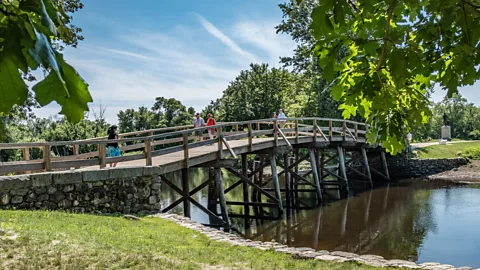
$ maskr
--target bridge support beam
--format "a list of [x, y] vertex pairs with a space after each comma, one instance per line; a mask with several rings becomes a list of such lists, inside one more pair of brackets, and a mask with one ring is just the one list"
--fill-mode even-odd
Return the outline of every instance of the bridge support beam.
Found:
[[316, 157], [314, 149], [309, 149], [310, 162], [311, 164], [312, 172], [314, 180], [317, 198], [317, 201], [320, 203], [323, 199], [322, 194], [321, 185], [318, 173], [318, 168], [316, 162]]
[[[290, 208], [292, 204], [291, 201], [291, 174], [287, 171], [285, 171], [285, 186], [286, 200], [286, 204], [287, 208]], [[290, 159], [288, 153], [283, 155], [284, 163], [286, 167], [289, 167], [290, 165]]]
[[[374, 155], [370, 155], [369, 166], [370, 172], [382, 178], [387, 181], [390, 181], [390, 177], [389, 173], [388, 166], [385, 154], [385, 152], [383, 149], [377, 150], [379, 149], [371, 149], [373, 150], [368, 152]], [[376, 167], [372, 166], [374, 164], [379, 165], [375, 163], [378, 159], [382, 159], [380, 161], [380, 165]], [[380, 167], [382, 168], [377, 168]]]
[[187, 217], [191, 217], [190, 203], [188, 197], [189, 199], [189, 175], [187, 167], [181, 170], [182, 177], [183, 199], [184, 215]]
[[372, 178], [370, 173], [370, 169], [366, 152], [365, 148], [346, 148], [345, 151], [347, 161], [346, 162], [347, 170], [349, 174], [349, 183], [350, 188], [362, 189], [367, 188], [373, 188], [373, 183]]
[[272, 176], [275, 192], [275, 197], [276, 197], [278, 201], [278, 206], [280, 214], [281, 213], [283, 213], [283, 207], [281, 195], [280, 187], [277, 170], [276, 162], [276, 158], [275, 154], [270, 154], [270, 164], [271, 168]]
[[215, 168], [214, 170], [215, 178], [215, 182], [218, 190], [220, 206], [221, 210], [222, 218], [224, 222], [225, 226], [225, 230], [229, 231], [229, 219], [228, 210], [226, 202], [224, 186], [222, 177], [222, 173], [220, 168]]
[[245, 178], [242, 179], [243, 192], [244, 208], [244, 213], [247, 218], [250, 214], [250, 205], [248, 204], [249, 200], [249, 191], [248, 180], [249, 182], [248, 175], [248, 165], [247, 154], [243, 154], [242, 157], [242, 174]]

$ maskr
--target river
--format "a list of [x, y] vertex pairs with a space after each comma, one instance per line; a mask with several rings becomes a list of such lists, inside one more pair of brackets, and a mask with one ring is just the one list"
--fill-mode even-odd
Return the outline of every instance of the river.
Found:
[[[463, 186], [454, 186], [445, 182], [426, 182], [419, 180], [410, 180], [395, 183], [357, 194], [344, 199], [327, 202], [323, 205], [309, 210], [285, 209], [284, 219], [272, 221], [262, 220], [252, 220], [246, 228], [244, 219], [233, 219], [231, 224], [246, 238], [262, 241], [275, 241], [294, 247], [310, 247], [317, 250], [344, 251], [360, 254], [380, 255], [388, 259], [402, 259], [419, 263], [428, 262], [439, 262], [456, 266], [465, 266], [480, 267], [480, 258], [478, 254], [480, 247], [480, 189]], [[200, 169], [189, 173], [195, 187], [208, 178], [208, 173]], [[191, 211], [193, 220], [203, 223], [209, 223], [208, 216], [192, 205]], [[165, 205], [179, 197], [175, 192], [164, 185], [162, 197]], [[227, 200], [242, 201], [242, 188], [238, 187], [227, 194]], [[207, 199], [207, 188], [193, 197], [205, 206]], [[236, 180], [225, 172], [224, 179], [226, 187]], [[242, 213], [243, 207], [229, 207], [231, 212]], [[181, 214], [183, 210], [181, 204], [172, 211]], [[171, 179], [180, 179], [180, 175], [170, 175]]]

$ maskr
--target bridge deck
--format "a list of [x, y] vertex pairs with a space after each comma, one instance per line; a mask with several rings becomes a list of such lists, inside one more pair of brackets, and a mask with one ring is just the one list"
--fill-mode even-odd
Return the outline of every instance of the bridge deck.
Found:
[[[249, 145], [248, 140], [240, 140], [228, 141], [228, 144], [236, 155], [244, 154], [271, 148], [275, 146], [275, 138], [257, 138], [252, 140], [252, 149], [249, 149]], [[188, 167], [196, 166], [208, 162], [214, 161], [218, 159], [218, 143], [212, 143], [211, 145], [203, 146], [191, 149], [189, 151]], [[152, 166], [160, 166], [162, 173], [168, 173], [182, 169], [185, 165], [184, 152], [182, 151], [172, 153], [163, 155], [152, 158]], [[145, 159], [137, 159], [137, 160], [118, 162], [117, 167], [139, 167], [147, 165]], [[292, 146], [299, 144], [312, 143], [314, 138], [309, 136], [305, 136], [303, 137], [299, 137], [298, 142], [295, 137], [286, 137]], [[284, 140], [278, 140], [277, 146], [288, 146], [287, 142]], [[228, 149], [223, 149], [223, 157], [229, 157], [231, 155]], [[94, 170], [98, 169], [98, 166], [91, 166], [81, 169], [84, 170]], [[329, 143], [330, 142], [323, 139], [317, 138], [317, 142]], [[356, 141], [351, 140], [348, 142], [363, 144], [364, 140]]]

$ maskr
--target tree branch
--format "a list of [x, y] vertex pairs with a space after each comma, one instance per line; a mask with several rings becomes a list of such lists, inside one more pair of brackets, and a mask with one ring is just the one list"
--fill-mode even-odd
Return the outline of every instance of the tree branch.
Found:
[[353, 8], [355, 12], [357, 12], [360, 17], [361, 18], [363, 23], [365, 23], [363, 16], [362, 17], [361, 12], [356, 5], [352, 0], [346, 0], [347, 3]]
[[[464, 4], [466, 4], [473, 8], [476, 12], [480, 14], [480, 5], [477, 5], [470, 2], [466, 0], [462, 0], [461, 3], [462, 1], [463, 10], [464, 8]], [[464, 12], [465, 14], [465, 11]]]
[[463, 3], [467, 4], [476, 9], [480, 9], [480, 5], [475, 5], [477, 4], [471, 3], [472, 2], [466, 0], [462, 0]]
[[382, 53], [379, 58], [377, 65], [376, 71], [378, 72], [379, 71], [384, 59], [387, 47], [388, 36], [390, 28], [390, 23], [393, 12], [398, 1], [399, 0], [394, 0], [390, 6], [388, 12], [388, 14], [386, 24], [386, 28], [383, 40], [383, 46]]
[[466, 15], [467, 16], [465, 9], [465, 3], [466, 2], [462, 1], [462, 7], [463, 15], [465, 16], [463, 16], [465, 24], [465, 31], [467, 38], [468, 43], [469, 45], [471, 44], [470, 40], [468, 24], [467, 19]]

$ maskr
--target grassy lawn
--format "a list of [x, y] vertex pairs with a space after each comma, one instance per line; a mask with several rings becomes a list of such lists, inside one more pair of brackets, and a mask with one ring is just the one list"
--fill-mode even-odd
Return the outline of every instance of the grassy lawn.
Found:
[[121, 217], [111, 217], [38, 211], [0, 211], [0, 269], [123, 269], [127, 268], [134, 269], [378, 269], [354, 263], [339, 263], [294, 259], [285, 254], [245, 247], [235, 247], [228, 244], [211, 241], [206, 236], [168, 221], [157, 218], [144, 218], [140, 221], [127, 220]]
[[434, 145], [423, 148], [418, 148], [414, 150], [417, 151], [419, 158], [448, 158], [459, 157], [458, 153], [460, 152], [465, 153], [467, 149], [471, 148], [475, 148], [480, 149], [480, 141], [471, 141], [473, 142], [457, 143], [453, 143], [445, 145]]

